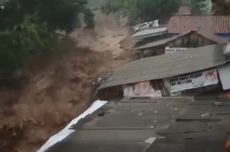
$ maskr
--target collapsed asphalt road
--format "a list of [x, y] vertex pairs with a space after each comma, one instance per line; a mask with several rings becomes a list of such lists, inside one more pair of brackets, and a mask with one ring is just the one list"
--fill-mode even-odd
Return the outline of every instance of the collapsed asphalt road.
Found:
[[161, 99], [154, 99], [150, 100], [144, 99], [128, 100], [124, 100], [120, 102], [111, 102], [109, 103], [92, 115], [83, 120], [78, 125], [72, 126], [77, 130], [63, 141], [50, 148], [47, 152], [117, 152], [168, 152], [168, 151], [181, 152], [199, 151], [206, 152], [218, 152], [223, 151], [227, 131], [230, 126], [228, 120], [230, 117], [230, 113], [228, 112], [229, 104], [214, 104], [216, 101], [194, 101], [193, 99], [185, 98], [165, 98]]

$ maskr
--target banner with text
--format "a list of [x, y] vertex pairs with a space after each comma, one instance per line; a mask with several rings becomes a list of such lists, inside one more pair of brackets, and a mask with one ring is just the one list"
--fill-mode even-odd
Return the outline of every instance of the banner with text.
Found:
[[175, 93], [173, 92], [178, 92], [187, 90], [197, 88], [213, 85], [218, 84], [218, 78], [217, 71], [218, 70], [215, 69], [211, 70], [200, 72], [195, 73], [183, 76], [181, 76], [164, 80], [165, 85], [169, 87], [170, 92]]

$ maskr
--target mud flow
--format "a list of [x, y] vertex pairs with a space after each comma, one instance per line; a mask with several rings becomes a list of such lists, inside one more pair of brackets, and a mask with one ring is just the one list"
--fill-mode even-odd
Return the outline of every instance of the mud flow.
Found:
[[77, 29], [57, 47], [61, 52], [59, 56], [43, 56], [33, 59], [27, 69], [26, 75], [20, 87], [14, 87], [1, 89], [0, 98], [1, 105], [0, 116], [0, 152], [30, 152], [35, 151], [42, 146], [49, 137], [57, 132], [70, 122], [69, 121], [81, 114], [92, 102], [97, 85], [96, 84], [98, 78], [120, 65], [128, 62], [136, 56], [129, 50], [132, 44], [129, 32], [129, 28], [121, 25], [114, 16], [96, 15], [96, 26], [94, 30]]

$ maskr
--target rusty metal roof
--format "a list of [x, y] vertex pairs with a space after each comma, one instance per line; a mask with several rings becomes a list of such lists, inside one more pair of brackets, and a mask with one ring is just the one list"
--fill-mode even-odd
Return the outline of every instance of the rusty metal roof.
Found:
[[186, 16], [175, 16], [171, 17], [171, 18], [168, 25], [168, 29], [169, 33], [183, 33], [191, 30], [198, 29], [201, 31], [208, 31], [214, 33], [230, 33], [230, 16], [209, 16], [211, 15], [203, 16], [190, 16], [184, 15]]
[[222, 65], [226, 63], [230, 60], [226, 58], [223, 54], [223, 45], [212, 45], [204, 47], [190, 49], [187, 51], [182, 53], [178, 53], [163, 55], [152, 57], [146, 58], [131, 62], [118, 69], [114, 70], [110, 76], [103, 82], [99, 89], [107, 88], [109, 87], [116, 86], [144, 81], [154, 80], [167, 78], [175, 76], [180, 75], [186, 74], [203, 70], [216, 67]]

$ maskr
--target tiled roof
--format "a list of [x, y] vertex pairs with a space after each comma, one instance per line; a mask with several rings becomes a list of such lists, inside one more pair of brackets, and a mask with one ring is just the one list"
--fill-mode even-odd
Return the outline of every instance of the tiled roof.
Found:
[[230, 33], [230, 16], [172, 16], [170, 20], [168, 25], [168, 29], [169, 33], [182, 33], [193, 30], [206, 31], [214, 33]]

